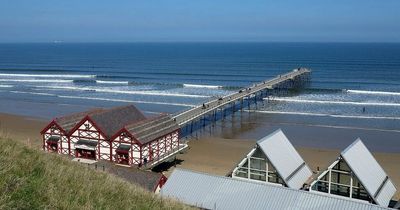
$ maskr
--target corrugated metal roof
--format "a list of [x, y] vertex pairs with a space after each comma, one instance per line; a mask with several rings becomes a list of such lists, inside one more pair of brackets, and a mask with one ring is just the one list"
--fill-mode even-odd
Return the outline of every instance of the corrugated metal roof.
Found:
[[305, 162], [287, 138], [283, 132], [280, 129], [258, 141], [257, 140], [257, 145], [261, 148], [271, 163], [278, 172], [288, 187], [300, 189], [310, 176], [312, 176], [312, 172]]
[[380, 210], [385, 208], [375, 205], [342, 197], [287, 188], [279, 186], [235, 179], [231, 178], [200, 173], [182, 169], [175, 169], [164, 186], [161, 190], [161, 196], [175, 199], [192, 206], [209, 209], [227, 209], [231, 210], [238, 209], [250, 209], [254, 210], [261, 209], [322, 209], [326, 210], [335, 209], [359, 209]]
[[346, 161], [350, 168], [354, 173], [360, 181], [367, 191], [377, 204], [384, 206], [388, 206], [389, 203], [396, 191], [396, 189], [394, 185], [383, 169], [360, 139], [358, 139], [354, 142], [341, 153], [342, 158]]

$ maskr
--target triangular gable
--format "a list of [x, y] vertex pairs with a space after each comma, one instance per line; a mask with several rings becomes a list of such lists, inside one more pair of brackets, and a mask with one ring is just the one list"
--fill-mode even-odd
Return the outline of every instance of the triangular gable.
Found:
[[323, 171], [317, 178], [316, 180], [312, 182], [310, 187], [310, 191], [314, 191], [326, 193], [334, 195], [352, 198], [362, 200], [368, 202], [372, 201], [372, 199], [367, 192], [362, 184], [355, 175], [354, 176], [350, 168], [346, 162], [342, 157], [340, 157], [330, 165], [327, 170]]
[[378, 204], [387, 207], [391, 199], [396, 192], [396, 188], [392, 182], [383, 169], [360, 139], [358, 139], [354, 142], [341, 153], [341, 157], [345, 160], [353, 172], [363, 185], [373, 200]]
[[317, 191], [349, 197], [374, 202], [379, 205], [387, 207], [392, 197], [395, 193], [396, 189], [394, 185], [382, 168], [369, 151], [360, 139], [358, 139], [345, 149], [337, 159], [337, 160], [330, 165], [327, 170], [322, 173], [311, 185], [310, 191]]
[[[300, 189], [312, 174], [310, 169], [281, 130], [280, 129], [258, 141], [256, 146], [239, 165], [235, 169], [232, 174], [233, 177], [245, 178], [267, 182], [279, 183], [295, 189]], [[265, 173], [268, 173], [269, 181], [264, 177]], [[250, 160], [250, 169], [248, 166]], [[249, 172], [246, 172], [246, 167]], [[256, 176], [253, 174], [259, 174]]]
[[52, 120], [46, 127], [41, 130], [40, 134], [42, 135], [48, 131], [52, 126], [56, 126], [60, 131], [61, 132], [65, 135], [66, 135], [66, 133], [62, 127], [54, 120]]
[[103, 131], [96, 123], [96, 122], [93, 121], [90, 116], [86, 115], [88, 116], [86, 116], [70, 130], [70, 133], [68, 135], [70, 136], [81, 126], [87, 121], [95, 128], [104, 139], [108, 140], [107, 137]]

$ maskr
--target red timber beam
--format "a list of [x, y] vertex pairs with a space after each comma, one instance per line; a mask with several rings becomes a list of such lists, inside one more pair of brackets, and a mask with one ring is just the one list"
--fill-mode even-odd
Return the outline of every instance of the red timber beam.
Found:
[[162, 173], [162, 175], [159, 180], [156, 186], [154, 187], [153, 191], [154, 193], [157, 189], [157, 187], [160, 187], [160, 190], [167, 181], [169, 179], [164, 175]]
[[[132, 165], [136, 162], [133, 156], [134, 150], [139, 150], [140, 156], [139, 160], [137, 164], [140, 164], [141, 162], [141, 149], [142, 145], [125, 127], [121, 129], [109, 139], [111, 140], [110, 145], [111, 143], [110, 150], [110, 161], [116, 162], [113, 159], [113, 149], [117, 150], [117, 146], [115, 149], [114, 147], [114, 143], [118, 143], [119, 145], [122, 143], [129, 144], [131, 148], [130, 149], [129, 157], [130, 163], [130, 165]], [[128, 138], [130, 140], [128, 141], [124, 140], [124, 138]]]
[[[67, 138], [67, 143], [69, 140], [69, 138], [66, 131], [53, 119], [47, 126], [40, 131], [40, 133], [42, 136], [43, 146], [42, 144], [42, 148], [44, 151], [49, 148], [47, 147], [46, 146], [46, 135], [55, 136], [55, 135], [60, 136], [60, 142], [57, 143], [57, 153], [63, 154], [63, 147], [62, 145], [63, 141], [62, 141], [64, 136], [65, 137]], [[68, 146], [68, 154], [70, 153], [70, 149]], [[59, 133], [58, 133], [54, 130], [57, 129]], [[55, 127], [55, 129], [52, 128]], [[50, 129], [50, 133], [49, 131]]]
[[[148, 157], [149, 155], [148, 163], [155, 160], [159, 160], [160, 158], [160, 150], [159, 148], [161, 141], [164, 141], [164, 149], [165, 153], [163, 155], [169, 154], [168, 153], [168, 147], [170, 148], [169, 152], [171, 152], [175, 149], [174, 146], [174, 136], [173, 134], [177, 133], [177, 148], [179, 148], [179, 143], [180, 129], [177, 129], [173, 131], [155, 139], [151, 141], [144, 145], [145, 147], [147, 144], [148, 150]], [[154, 154], [153, 146], [152, 146], [154, 141], [158, 141], [156, 143], [157, 145], [156, 154]], [[142, 154], [142, 147], [141, 149], [140, 156], [141, 156], [140, 160], [143, 161]], [[157, 157], [154, 160], [153, 156]], [[169, 145], [166, 143], [170, 143]]]
[[[89, 115], [86, 115], [83, 119], [78, 122], [70, 131], [68, 135], [71, 139], [71, 137], [82, 138], [80, 137], [91, 140], [96, 140], [97, 142], [96, 153], [97, 159], [101, 159], [100, 149], [101, 143], [100, 141], [102, 140], [101, 138], [102, 136], [104, 140], [110, 142], [107, 137], [107, 136], [97, 124], [94, 120], [93, 121]], [[93, 127], [96, 131], [93, 131], [89, 129], [91, 128], [83, 129], [79, 129], [87, 120]], [[95, 137], [88, 135], [90, 136], [81, 136], [81, 134], [82, 132], [91, 133], [95, 135]], [[77, 136], [72, 135], [75, 131], [79, 131], [78, 132]]]

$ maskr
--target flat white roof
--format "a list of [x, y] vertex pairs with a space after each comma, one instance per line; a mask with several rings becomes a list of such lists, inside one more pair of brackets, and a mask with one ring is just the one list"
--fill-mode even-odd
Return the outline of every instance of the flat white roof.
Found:
[[277, 171], [287, 186], [291, 188], [300, 189], [307, 180], [312, 176], [312, 172], [305, 162], [290, 142], [283, 132], [279, 129], [271, 134], [257, 141], [257, 144]]
[[388, 206], [391, 199], [396, 192], [396, 188], [392, 182], [383, 169], [360, 139], [359, 138], [344, 150], [342, 151], [341, 156], [346, 162], [350, 168], [357, 177], [367, 191], [377, 204], [384, 206]]
[[174, 199], [189, 205], [207, 209], [233, 210], [238, 209], [249, 209], [256, 210], [260, 209], [264, 210], [269, 209], [322, 209], [326, 210], [335, 209], [362, 209], [375, 210], [388, 209], [383, 207], [343, 197], [320, 193], [316, 193], [273, 185], [268, 185], [256, 182], [234, 179], [228, 177], [218, 176], [181, 169], [175, 169], [161, 190], [160, 196]]

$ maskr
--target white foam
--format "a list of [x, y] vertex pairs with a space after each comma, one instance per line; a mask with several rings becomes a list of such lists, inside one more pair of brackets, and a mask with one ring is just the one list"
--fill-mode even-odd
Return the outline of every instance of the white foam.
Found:
[[127, 81], [110, 81], [100, 80], [96, 80], [96, 83], [103, 84], [122, 84], [127, 85], [130, 83]]
[[398, 103], [388, 103], [370, 102], [363, 102], [345, 101], [330, 101], [312, 100], [295, 99], [285, 98], [266, 98], [266, 100], [273, 101], [289, 102], [304, 103], [308, 103], [327, 104], [335, 104], [354, 105], [375, 106], [400, 106], [400, 104]]
[[0, 73], [0, 76], [3, 77], [29, 77], [46, 78], [94, 78], [97, 76], [95, 75], [86, 75], [68, 74], [10, 74]]
[[[315, 113], [297, 112], [292, 112], [274, 111], [270, 111], [256, 110], [255, 112], [261, 113], [274, 114], [279, 114], [296, 115], [315, 116], [329, 117], [340, 118], [349, 118], [368, 119], [381, 119], [396, 120], [400, 120], [400, 117], [394, 117], [376, 116], [368, 116], [350, 115], [341, 115], [331, 114]], [[254, 112], [253, 109], [252, 112]]]
[[380, 95], [396, 95], [400, 96], [400, 92], [390, 92], [378, 91], [374, 91], [358, 90], [347, 90], [346, 92], [350, 93], [359, 94], [363, 94]]
[[192, 84], [183, 84], [183, 87], [190, 88], [201, 88], [216, 89], [220, 89], [224, 87], [220, 86], [208, 85]]
[[185, 104], [175, 103], [159, 102], [141, 101], [128, 100], [120, 99], [99, 98], [97, 97], [87, 97], [73, 96], [69, 96], [59, 95], [57, 96], [61, 98], [80, 99], [95, 100], [108, 101], [119, 102], [136, 103], [149, 104], [168, 105], [180, 106], [195, 107], [195, 105]]
[[0, 85], [0, 88], [11, 88], [15, 86], [12, 85]]
[[58, 89], [75, 90], [88, 91], [92, 91], [106, 93], [112, 93], [127, 94], [142, 95], [146, 95], [167, 96], [182, 97], [197, 98], [207, 98], [210, 96], [198, 95], [186, 94], [176, 93], [172, 93], [156, 91], [144, 91], [124, 90], [103, 89], [95, 88], [84, 87], [68, 86], [36, 86], [40, 88]]
[[22, 82], [39, 83], [71, 83], [74, 81], [72, 80], [61, 80], [57, 79], [51, 80], [35, 79], [0, 79], [1, 82]]
[[9, 91], [13, 93], [28, 94], [36, 95], [51, 96], [56, 96], [58, 95], [47, 93], [33, 92], [16, 91]]

